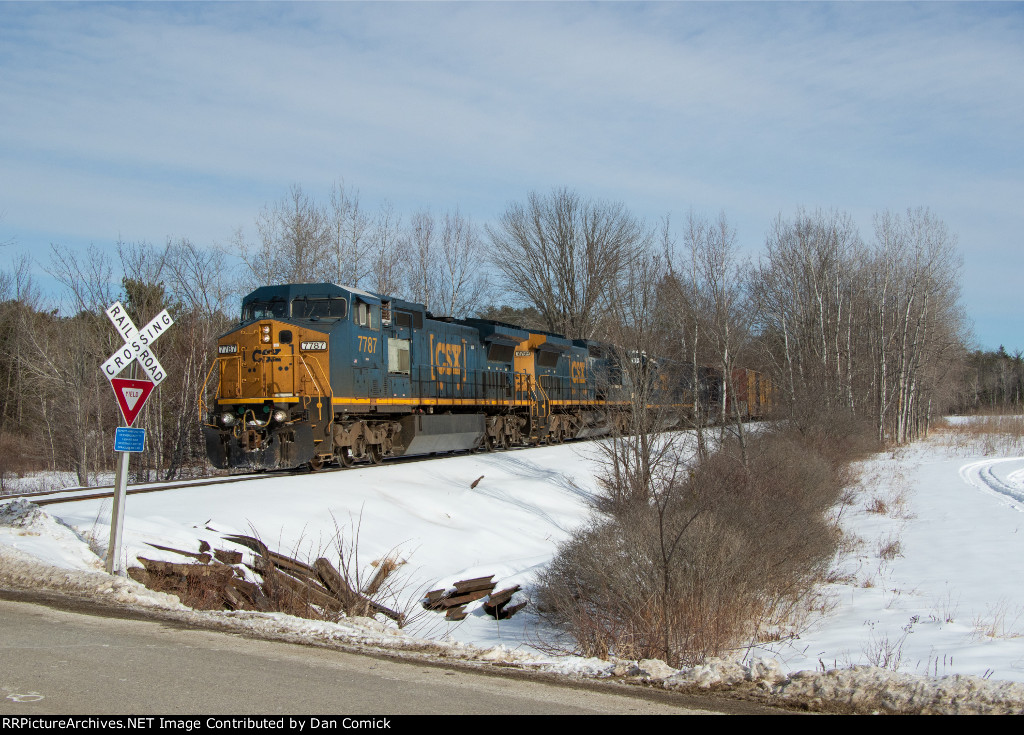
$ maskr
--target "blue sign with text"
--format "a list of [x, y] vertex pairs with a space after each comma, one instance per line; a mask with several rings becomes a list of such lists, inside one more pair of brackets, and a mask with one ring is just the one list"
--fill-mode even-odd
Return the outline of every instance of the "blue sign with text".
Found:
[[120, 452], [140, 452], [144, 451], [145, 441], [145, 429], [125, 427], [118, 427], [115, 431], [115, 439], [114, 450]]

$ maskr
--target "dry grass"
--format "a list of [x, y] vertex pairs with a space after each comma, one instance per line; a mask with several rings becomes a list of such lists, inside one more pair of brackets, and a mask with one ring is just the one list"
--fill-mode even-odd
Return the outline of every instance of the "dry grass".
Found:
[[1024, 618], [1024, 608], [1011, 608], [1007, 600], [1003, 599], [993, 605], [988, 606], [986, 615], [976, 615], [972, 623], [973, 635], [977, 640], [988, 638], [993, 639], [1018, 638], [1024, 636], [1024, 631], [1021, 626], [1022, 618]]
[[892, 638], [884, 634], [876, 634], [873, 629], [869, 635], [869, 639], [863, 650], [866, 658], [871, 665], [893, 671], [898, 671], [903, 663], [903, 647], [909, 632], [905, 628], [902, 635]]
[[932, 616], [935, 620], [946, 623], [954, 623], [958, 616], [960, 600], [959, 595], [954, 601], [952, 591], [947, 588], [945, 595], [938, 599], [932, 610]]
[[867, 512], [883, 515], [887, 514], [889, 509], [887, 503], [881, 498], [876, 496], [869, 502], [866, 508]]
[[1024, 451], [1024, 416], [1017, 414], [990, 414], [974, 416], [956, 422], [944, 421], [937, 429], [938, 434], [951, 453], [957, 455], [978, 454], [986, 456]]
[[880, 559], [890, 561], [898, 557], [903, 556], [901, 542], [898, 536], [890, 535], [888, 538], [878, 540], [877, 553]]

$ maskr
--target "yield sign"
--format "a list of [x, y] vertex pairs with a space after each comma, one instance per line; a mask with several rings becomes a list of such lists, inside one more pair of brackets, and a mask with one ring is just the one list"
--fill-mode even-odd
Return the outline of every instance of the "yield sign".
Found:
[[121, 412], [128, 426], [132, 425], [155, 387], [155, 383], [147, 380], [114, 378], [110, 380]]

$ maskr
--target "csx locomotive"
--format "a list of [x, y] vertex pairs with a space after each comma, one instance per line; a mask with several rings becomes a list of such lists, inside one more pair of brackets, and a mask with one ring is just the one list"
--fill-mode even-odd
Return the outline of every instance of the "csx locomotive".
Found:
[[[209, 459], [214, 466], [265, 469], [380, 462], [384, 457], [533, 444], [604, 435], [616, 426], [616, 406], [626, 403], [629, 391], [613, 350], [591, 340], [570, 340], [556, 334], [525, 329], [492, 320], [434, 317], [423, 305], [324, 282], [260, 287], [243, 299], [240, 325], [218, 339], [218, 353], [207, 379], [218, 373], [215, 397], [205, 413], [204, 429]], [[759, 415], [768, 403], [768, 383], [753, 371], [737, 371], [733, 382], [746, 414]], [[680, 401], [719, 401], [714, 374], [706, 369], [700, 389], [677, 394]]]

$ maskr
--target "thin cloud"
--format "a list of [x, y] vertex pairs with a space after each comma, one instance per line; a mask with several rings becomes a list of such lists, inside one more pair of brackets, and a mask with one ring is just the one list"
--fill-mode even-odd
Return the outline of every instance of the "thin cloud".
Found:
[[996, 230], [979, 215], [1019, 200], [1024, 110], [1024, 15], [1015, 4], [770, 3], [534, 4], [187, 3], [183, 4], [0, 4], [0, 169], [0, 205], [8, 214], [6, 224], [20, 231], [99, 240], [130, 229], [131, 237], [159, 241], [171, 233], [202, 241], [224, 240], [294, 181], [321, 192], [343, 176], [374, 204], [389, 198], [399, 211], [456, 206], [483, 223], [530, 190], [569, 184], [590, 195], [623, 201], [647, 218], [694, 208], [728, 212], [755, 246], [775, 215], [801, 204], [863, 211], [926, 204], [962, 227], [961, 240], [1012, 254], [1022, 215], [1006, 214]]

